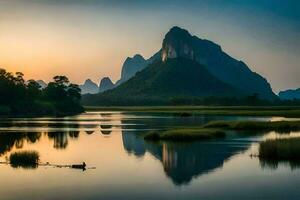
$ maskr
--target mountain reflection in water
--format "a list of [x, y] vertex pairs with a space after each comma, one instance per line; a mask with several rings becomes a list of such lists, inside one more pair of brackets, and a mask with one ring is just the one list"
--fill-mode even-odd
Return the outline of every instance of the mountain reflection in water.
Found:
[[147, 142], [145, 141], [135, 133], [123, 131], [122, 133], [123, 145], [125, 149], [128, 153], [133, 154], [138, 157], [142, 156], [147, 152], [151, 153], [156, 158], [161, 161], [166, 175], [177, 185], [188, 184], [193, 178], [210, 172], [218, 168], [223, 166], [224, 162], [234, 155], [243, 151], [247, 150], [251, 143], [248, 141], [243, 142], [231, 139], [232, 140], [220, 140], [204, 142], [182, 143], [184, 144], [167, 142]]
[[[241, 197], [235, 199], [245, 199], [245, 194], [251, 199], [274, 198], [274, 192], [279, 199], [283, 199], [278, 188], [283, 188], [288, 191], [289, 197], [298, 197], [299, 170], [290, 170], [300, 167], [295, 163], [286, 163], [261, 160], [255, 157], [251, 159], [250, 154], [257, 153], [258, 142], [267, 138], [290, 137], [299, 137], [300, 133], [283, 134], [279, 135], [274, 133], [245, 134], [228, 134], [225, 139], [186, 143], [158, 142], [146, 142], [142, 136], [149, 131], [188, 126], [198, 126], [213, 120], [278, 120], [274, 118], [255, 118], [231, 116], [195, 116], [184, 118], [169, 114], [164, 114], [108, 112], [91, 112], [76, 116], [63, 118], [0, 119], [0, 162], [3, 162], [0, 171], [1, 180], [8, 180], [0, 188], [0, 196], [9, 199], [40, 199], [33, 195], [40, 192], [48, 199], [107, 199], [142, 199], [146, 196], [152, 199], [164, 199], [168, 197], [172, 199], [231, 199], [235, 197]], [[88, 167], [95, 167], [95, 169], [83, 172], [64, 168], [57, 168], [43, 165], [24, 171], [24, 168], [13, 168], [5, 163], [12, 153], [34, 151], [40, 155], [40, 162], [61, 165], [79, 164], [86, 161]], [[218, 194], [214, 191], [218, 188]], [[53, 194], [54, 190], [59, 192]]]

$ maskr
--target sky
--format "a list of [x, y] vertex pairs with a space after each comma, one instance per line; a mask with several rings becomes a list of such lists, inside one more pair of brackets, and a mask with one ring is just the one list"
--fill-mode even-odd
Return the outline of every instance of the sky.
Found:
[[149, 1], [141, 0], [0, 0], [0, 67], [13, 72], [22, 71], [27, 79], [42, 79], [48, 82], [54, 76], [60, 74], [68, 76], [72, 82], [80, 84], [89, 78], [98, 83], [102, 77], [108, 76], [114, 81], [119, 80], [122, 64], [127, 57], [139, 53], [146, 58], [150, 57], [161, 48], [163, 38], [169, 29], [175, 25], [187, 29], [192, 34], [204, 39], [209, 39], [221, 45], [222, 49], [234, 58], [244, 61], [252, 70], [267, 78], [275, 92], [286, 89], [300, 87], [300, 1], [296, 0], [174, 0], [153, 0]]

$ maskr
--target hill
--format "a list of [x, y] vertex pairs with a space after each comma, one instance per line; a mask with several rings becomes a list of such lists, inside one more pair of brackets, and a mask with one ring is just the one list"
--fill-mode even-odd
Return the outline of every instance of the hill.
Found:
[[155, 62], [143, 70], [139, 72], [132, 78], [114, 89], [95, 95], [85, 95], [82, 102], [86, 105], [133, 105], [156, 104], [166, 104], [173, 98], [182, 98], [203, 97], [214, 96], [218, 97], [243, 96], [243, 92], [221, 81], [215, 77], [202, 65], [192, 60], [184, 58], [176, 58], [165, 61], [167, 62], [159, 61]]

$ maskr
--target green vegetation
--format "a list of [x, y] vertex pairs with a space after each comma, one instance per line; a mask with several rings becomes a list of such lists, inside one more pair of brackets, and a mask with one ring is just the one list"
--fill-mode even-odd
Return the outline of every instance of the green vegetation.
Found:
[[11, 154], [9, 158], [10, 162], [10, 165], [15, 168], [20, 168], [18, 167], [27, 168], [35, 168], [38, 166], [39, 156], [38, 152], [34, 151], [24, 151], [22, 152], [16, 152]]
[[74, 114], [82, 112], [83, 108], [80, 104], [81, 95], [80, 94], [80, 90], [78, 86], [69, 82], [68, 78], [64, 76], [55, 76], [52, 82], [49, 83], [46, 88], [42, 89], [37, 82], [33, 80], [25, 81], [22, 73], [18, 72], [14, 75], [11, 73], [7, 72], [3, 69], [0, 69], [0, 115], [11, 115], [15, 116], [24, 115], [28, 116], [53, 115], [61, 115]]
[[279, 162], [286, 162], [290, 163], [290, 165], [295, 167], [300, 166], [300, 138], [284, 138], [286, 139], [282, 139], [270, 140], [264, 141], [259, 144], [259, 158], [262, 164], [265, 165], [271, 166], [275, 169], [277, 167]]
[[255, 131], [271, 131], [284, 132], [288, 132], [300, 130], [300, 121], [249, 121], [215, 121], [207, 124], [202, 127], [207, 128], [218, 128], [232, 130], [236, 130]]
[[213, 129], [193, 128], [182, 128], [178, 129], [173, 129], [160, 132], [154, 131], [151, 132], [145, 135], [144, 138], [146, 140], [154, 140], [152, 141], [158, 140], [162, 140], [183, 141], [189, 141], [200, 140], [211, 139], [224, 138], [226, 134], [223, 132], [217, 129]]
[[200, 127], [195, 127], [183, 128], [171, 129], [159, 132], [158, 131], [150, 132], [144, 136], [144, 140], [165, 140], [184, 141], [199, 140], [208, 139], [212, 139], [225, 137], [225, 132], [223, 131], [229, 130], [233, 130], [248, 131], [243, 133], [252, 134], [258, 134], [265, 133], [261, 131], [275, 131], [284, 133], [293, 131], [300, 130], [300, 121], [281, 121], [273, 122], [267, 121], [269, 122], [253, 121], [215, 121], [204, 125]]
[[183, 113], [187, 113], [191, 115], [205, 115], [238, 116], [267, 116], [290, 117], [300, 117], [300, 106], [137, 106], [111, 107], [89, 106], [85, 106], [86, 110], [93, 111], [113, 111], [136, 112], [140, 112], [163, 113], [179, 115]]

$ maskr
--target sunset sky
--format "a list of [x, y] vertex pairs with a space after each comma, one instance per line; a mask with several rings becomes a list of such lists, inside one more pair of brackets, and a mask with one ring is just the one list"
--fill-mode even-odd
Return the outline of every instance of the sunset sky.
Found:
[[176, 25], [189, 30], [192, 34], [202, 38], [211, 40], [221, 45], [223, 50], [235, 58], [243, 61], [249, 65], [251, 69], [267, 78], [275, 92], [283, 89], [300, 87], [300, 1], [296, 0], [197, 0], [154, 0], [148, 1], [138, 0], [5, 0], [0, 0], [0, 67], [10, 71], [22, 71], [27, 78], [42, 79], [48, 82], [54, 75], [61, 74], [67, 75], [73, 82], [82, 83], [85, 79], [90, 78], [98, 83], [101, 77], [108, 76], [114, 81], [119, 79], [122, 64], [127, 57], [138, 53], [147, 58], [151, 56], [160, 49], [164, 35], [172, 26]]

